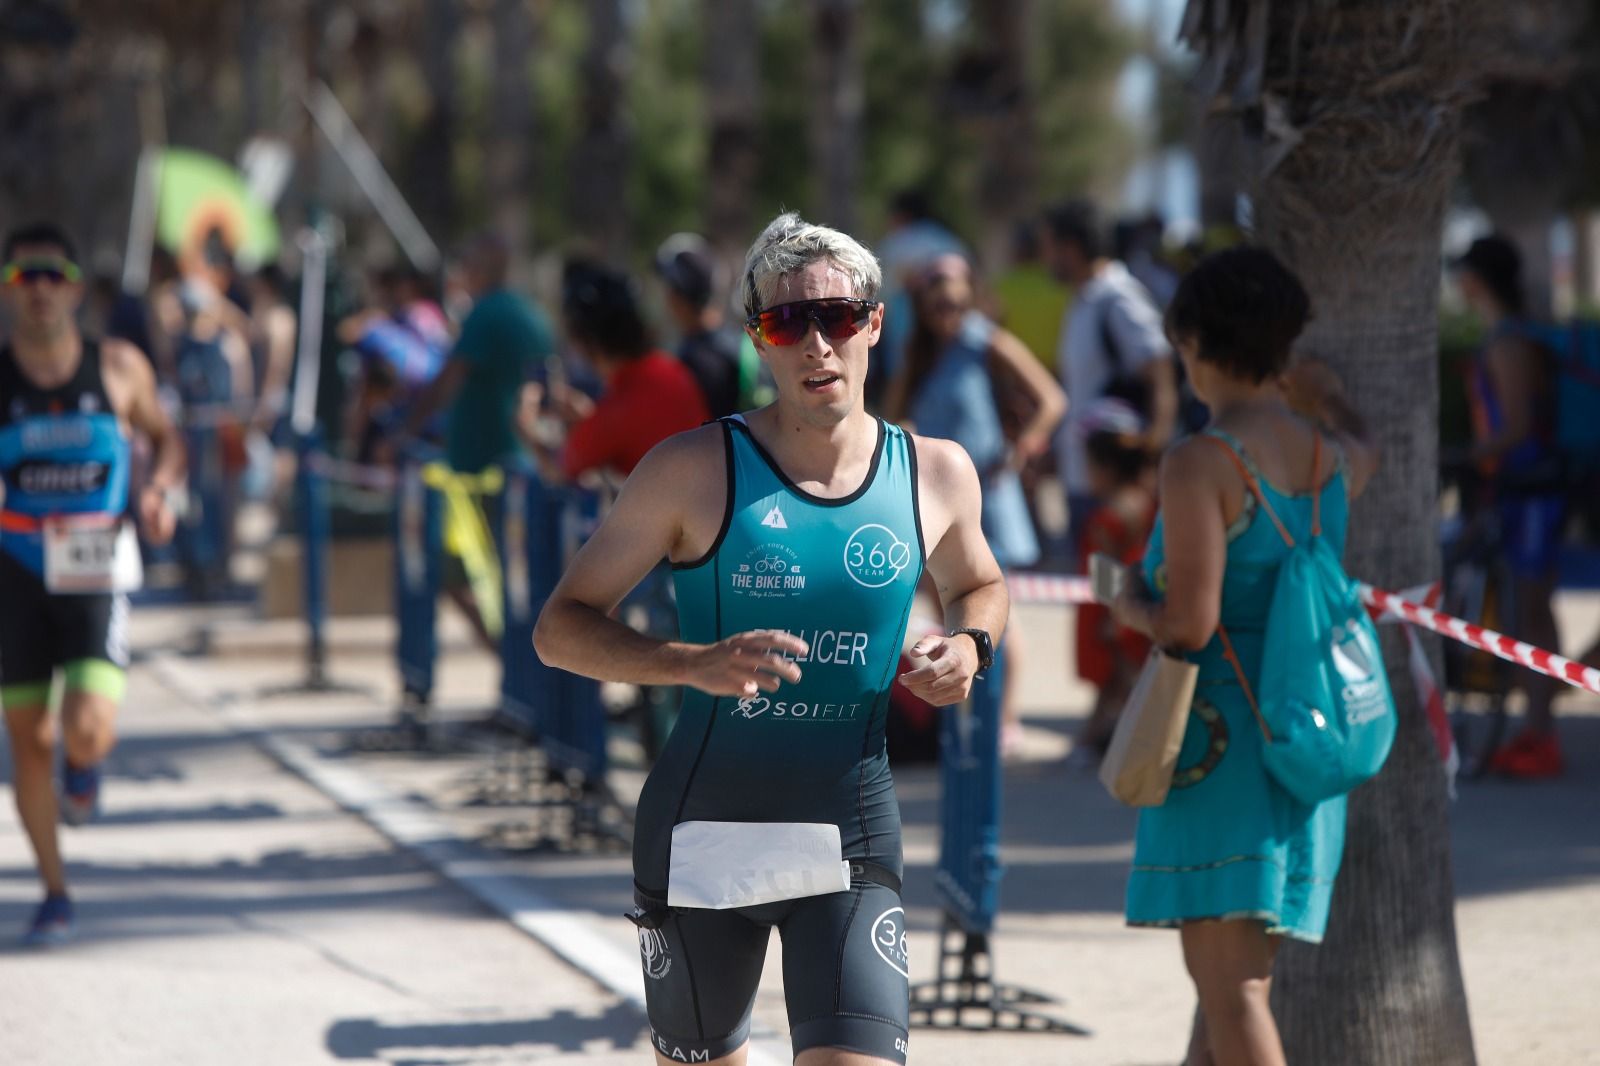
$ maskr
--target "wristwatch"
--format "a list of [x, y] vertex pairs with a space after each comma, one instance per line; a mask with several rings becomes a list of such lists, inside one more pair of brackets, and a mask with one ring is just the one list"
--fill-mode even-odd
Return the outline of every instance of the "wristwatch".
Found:
[[979, 660], [977, 675], [981, 677], [993, 664], [994, 652], [992, 638], [986, 630], [979, 628], [959, 628], [949, 632], [949, 637], [965, 634], [971, 637], [975, 644]]

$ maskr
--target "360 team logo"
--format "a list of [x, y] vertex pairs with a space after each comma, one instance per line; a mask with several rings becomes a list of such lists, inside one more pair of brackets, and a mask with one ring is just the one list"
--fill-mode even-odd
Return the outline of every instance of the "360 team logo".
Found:
[[871, 523], [860, 527], [852, 533], [845, 546], [844, 562], [847, 573], [857, 583], [868, 588], [883, 588], [894, 582], [913, 560], [913, 550], [911, 544], [900, 539], [893, 530], [883, 524]]
[[875, 920], [872, 929], [873, 946], [879, 956], [897, 972], [909, 980], [909, 961], [903, 909], [896, 907], [886, 911]]
[[663, 933], [658, 929], [649, 929], [639, 928], [638, 935], [644, 972], [647, 977], [657, 980], [664, 978], [670, 970], [672, 962], [667, 942]]

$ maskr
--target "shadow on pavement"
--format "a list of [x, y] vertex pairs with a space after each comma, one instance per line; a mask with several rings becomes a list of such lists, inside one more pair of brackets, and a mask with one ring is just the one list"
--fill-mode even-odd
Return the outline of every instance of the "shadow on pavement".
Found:
[[[435, 1063], [472, 1063], [480, 1056], [462, 1057], [462, 1052], [481, 1051], [484, 1059], [500, 1062], [508, 1048], [544, 1047], [566, 1052], [583, 1052], [585, 1045], [602, 1039], [618, 1050], [632, 1047], [646, 1032], [646, 1021], [634, 1007], [618, 1003], [596, 1017], [581, 1016], [563, 1008], [541, 1018], [392, 1024], [369, 1019], [339, 1020], [327, 1031], [326, 1046], [331, 1055], [343, 1060], [402, 1062], [415, 1066], [428, 1066]], [[401, 1058], [394, 1053], [414, 1052]]]
[[[1553, 781], [1523, 782], [1495, 779], [1459, 781], [1451, 818], [1457, 894], [1464, 898], [1528, 891], [1580, 882], [1600, 883], [1600, 841], [1591, 826], [1600, 807], [1600, 717], [1586, 714], [1565, 716], [1558, 721], [1567, 763], [1565, 775]], [[1093, 773], [1074, 770], [1061, 760], [1007, 767], [1004, 772], [1002, 848], [1006, 866], [1000, 889], [1002, 913], [1122, 912], [1137, 813], [1110, 799]], [[913, 765], [895, 769], [907, 835], [938, 833], [939, 791], [936, 768]], [[925, 862], [909, 862], [904, 882], [907, 907], [940, 907], [933, 885], [934, 866]]]
[[162, 807], [104, 812], [93, 823], [102, 826], [123, 826], [266, 820], [285, 817], [285, 813], [277, 804], [258, 802], [239, 804], [219, 803], [204, 807], [185, 808], [179, 807]]

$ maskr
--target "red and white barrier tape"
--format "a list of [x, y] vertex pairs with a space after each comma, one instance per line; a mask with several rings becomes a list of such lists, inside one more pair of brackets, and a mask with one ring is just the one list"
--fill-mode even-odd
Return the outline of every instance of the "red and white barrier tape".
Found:
[[[1489, 653], [1593, 693], [1600, 694], [1600, 671], [1445, 613], [1428, 604], [1412, 602], [1399, 595], [1364, 584], [1358, 585], [1364, 602], [1379, 616], [1385, 615], [1423, 627], [1448, 638]], [[1082, 604], [1093, 602], [1088, 580], [1084, 577], [1026, 573], [1009, 576], [1008, 583], [1015, 601], [1029, 603]]]
[[1444, 613], [1430, 606], [1411, 602], [1398, 595], [1362, 584], [1361, 591], [1364, 602], [1387, 613], [1462, 643], [1590, 692], [1600, 694], [1600, 671], [1556, 654]]

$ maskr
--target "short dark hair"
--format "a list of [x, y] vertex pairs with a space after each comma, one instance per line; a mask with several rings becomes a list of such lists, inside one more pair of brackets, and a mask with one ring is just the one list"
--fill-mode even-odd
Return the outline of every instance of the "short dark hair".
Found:
[[1044, 221], [1056, 241], [1076, 244], [1087, 259], [1099, 259], [1109, 254], [1111, 243], [1109, 229], [1099, 210], [1090, 200], [1078, 199], [1058, 204], [1045, 210]]
[[1521, 255], [1516, 245], [1502, 234], [1494, 233], [1474, 241], [1467, 251], [1454, 264], [1457, 270], [1471, 273], [1483, 282], [1498, 303], [1510, 314], [1519, 315], [1525, 312], [1526, 298], [1523, 285]]
[[926, 189], [917, 187], [899, 189], [890, 197], [889, 208], [891, 213], [903, 216], [913, 221], [932, 219], [934, 215], [931, 199]]
[[1085, 442], [1085, 453], [1090, 463], [1105, 468], [1118, 486], [1135, 483], [1154, 462], [1154, 457], [1141, 441], [1125, 434], [1109, 431], [1098, 431], [1089, 433]]
[[0, 256], [0, 260], [10, 261], [18, 247], [44, 245], [58, 247], [68, 260], [76, 262], [77, 257], [75, 245], [62, 226], [52, 222], [40, 221], [16, 227], [7, 233]]
[[706, 241], [695, 234], [681, 233], [668, 238], [659, 248], [654, 259], [655, 270], [669, 288], [697, 311], [703, 311], [712, 301], [716, 275], [715, 262]]
[[569, 262], [563, 272], [562, 312], [567, 330], [572, 339], [592, 345], [615, 358], [636, 358], [648, 352], [651, 346], [650, 333], [640, 310], [633, 282], [627, 275], [598, 264], [582, 260]]
[[255, 273], [256, 280], [264, 285], [281, 299], [287, 297], [290, 291], [289, 280], [282, 268], [275, 263], [266, 263], [257, 269]]
[[1180, 283], [1166, 314], [1166, 333], [1173, 342], [1193, 339], [1198, 345], [1198, 357], [1228, 374], [1259, 384], [1281, 373], [1289, 363], [1292, 345], [1311, 317], [1310, 299], [1300, 280], [1278, 258], [1264, 248], [1245, 245], [1220, 251], [1204, 257]]

